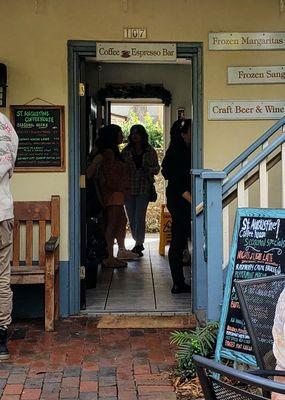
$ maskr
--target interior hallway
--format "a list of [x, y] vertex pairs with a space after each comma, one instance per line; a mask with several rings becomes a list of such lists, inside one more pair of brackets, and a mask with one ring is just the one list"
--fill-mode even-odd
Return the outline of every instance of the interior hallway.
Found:
[[[168, 313], [172, 314], [183, 313], [183, 314], [190, 313], [190, 294], [181, 294], [175, 295], [171, 294], [172, 281], [167, 256], [163, 257], [159, 255], [158, 250], [159, 239], [157, 234], [148, 234], [146, 240], [144, 256], [137, 261], [128, 263], [128, 267], [123, 269], [99, 269], [98, 274], [97, 288], [87, 290], [87, 304], [86, 313], [89, 315], [94, 315], [102, 313], [140, 313], [155, 314]], [[126, 239], [126, 248], [133, 248], [134, 242], [130, 239]], [[184, 267], [187, 284], [190, 279], [189, 267]]]

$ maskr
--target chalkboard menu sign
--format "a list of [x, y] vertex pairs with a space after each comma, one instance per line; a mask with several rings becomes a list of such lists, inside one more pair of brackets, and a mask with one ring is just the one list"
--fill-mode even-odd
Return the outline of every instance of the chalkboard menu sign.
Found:
[[64, 148], [64, 106], [40, 105], [27, 105], [21, 106], [15, 105], [11, 107], [11, 120], [18, 135], [19, 139], [19, 144], [17, 158], [15, 166], [16, 171], [65, 171]]
[[240, 306], [234, 284], [234, 280], [238, 280], [258, 278], [274, 275], [279, 275], [285, 272], [285, 210], [281, 209], [256, 209], [244, 208], [237, 211], [235, 226], [227, 275], [222, 313], [216, 351], [216, 358], [218, 361], [221, 357], [244, 362], [255, 365], [255, 360], [252, 354], [252, 346], [241, 311]]

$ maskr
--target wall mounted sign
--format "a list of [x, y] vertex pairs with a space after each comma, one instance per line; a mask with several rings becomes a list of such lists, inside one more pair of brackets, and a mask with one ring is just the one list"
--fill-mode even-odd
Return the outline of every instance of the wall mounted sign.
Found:
[[215, 357], [218, 362], [223, 358], [244, 362], [248, 364], [255, 365], [255, 359], [253, 355], [251, 342], [247, 331], [245, 322], [242, 315], [238, 298], [234, 285], [234, 280], [238, 280], [258, 278], [275, 275], [279, 275], [284, 272], [285, 252], [285, 209], [262, 209], [240, 208], [237, 212], [229, 262], [221, 317]]
[[285, 83], [285, 66], [261, 66], [259, 67], [253, 66], [249, 67], [228, 67], [228, 84], [256, 84], [260, 83], [264, 84], [281, 83]]
[[65, 159], [64, 155], [65, 151], [64, 126], [64, 106], [30, 105], [15, 105], [10, 107], [11, 111], [11, 120], [18, 135], [19, 139], [19, 144], [17, 157], [15, 167], [16, 171], [65, 171]]
[[218, 33], [209, 33], [209, 50], [260, 50], [285, 49], [285, 32], [254, 32], [220, 32]]
[[165, 61], [170, 62], [176, 62], [176, 44], [172, 43], [171, 44], [165, 43], [166, 44], [160, 43], [97, 43], [96, 52], [96, 57], [98, 61], [109, 61], [132, 62], [132, 61], [139, 62], [161, 62]]
[[269, 119], [267, 120], [279, 119], [284, 116], [285, 112], [285, 100], [251, 100], [253, 101], [245, 100], [213, 100], [208, 102], [208, 120], [248, 120]]
[[131, 28], [124, 28], [123, 33], [124, 40], [125, 39], [146, 39], [147, 37], [147, 29], [145, 28], [133, 28], [129, 27]]

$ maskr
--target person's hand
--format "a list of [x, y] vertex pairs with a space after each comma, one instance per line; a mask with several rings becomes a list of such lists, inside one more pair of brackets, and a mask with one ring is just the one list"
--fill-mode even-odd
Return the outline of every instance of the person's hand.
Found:
[[192, 203], [192, 197], [189, 191], [185, 191], [182, 195], [182, 197], [190, 203]]

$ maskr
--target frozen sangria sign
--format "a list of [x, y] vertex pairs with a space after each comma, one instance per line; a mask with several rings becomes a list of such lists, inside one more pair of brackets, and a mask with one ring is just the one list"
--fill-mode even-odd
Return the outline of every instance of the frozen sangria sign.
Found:
[[208, 102], [208, 120], [245, 120], [249, 119], [251, 120], [266, 119], [270, 120], [279, 119], [283, 117], [285, 113], [285, 100], [255, 100], [251, 101], [245, 100], [213, 100]]
[[161, 62], [165, 61], [170, 62], [176, 62], [176, 44], [172, 43], [97, 43], [96, 54], [97, 60], [102, 61], [109, 61], [132, 62], [132, 61], [139, 62]]
[[261, 84], [281, 83], [285, 83], [285, 65], [280, 66], [261, 66], [239, 67], [228, 67], [228, 84], [256, 84], [263, 83]]
[[218, 33], [209, 33], [209, 50], [264, 50], [281, 49], [285, 49], [285, 32], [220, 32]]

